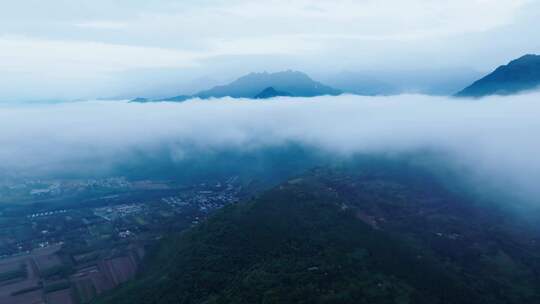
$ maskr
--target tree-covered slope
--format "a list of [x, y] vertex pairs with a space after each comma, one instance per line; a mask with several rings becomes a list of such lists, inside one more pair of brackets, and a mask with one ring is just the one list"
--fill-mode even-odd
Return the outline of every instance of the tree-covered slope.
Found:
[[344, 170], [315, 170], [241, 204], [225, 208], [206, 222], [180, 235], [163, 241], [162, 248], [151, 258], [138, 279], [101, 299], [98, 303], [364, 303], [532, 303], [539, 301], [538, 278], [540, 258], [538, 245], [531, 242], [534, 235], [529, 228], [520, 227], [502, 217], [501, 210], [468, 200], [448, 190], [428, 174], [406, 165], [388, 164]]

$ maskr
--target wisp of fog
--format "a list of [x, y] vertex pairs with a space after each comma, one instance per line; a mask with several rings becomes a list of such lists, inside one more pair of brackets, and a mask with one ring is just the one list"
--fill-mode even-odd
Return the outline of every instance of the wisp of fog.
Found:
[[78, 168], [78, 163], [105, 167], [126, 158], [133, 152], [150, 154], [165, 147], [176, 158], [181, 159], [190, 151], [198, 151], [228, 149], [248, 150], [294, 143], [341, 156], [353, 155], [357, 153], [405, 153], [425, 149], [440, 151], [452, 157], [454, 161], [470, 168], [481, 175], [495, 177], [521, 187], [523, 191], [538, 193], [536, 182], [540, 176], [540, 92], [506, 97], [490, 97], [476, 100], [416, 95], [373, 97], [346, 95], [336, 97], [296, 98], [281, 97], [263, 101], [225, 98], [208, 100], [193, 100], [181, 103], [135, 103], [124, 101], [92, 101], [52, 104], [0, 105], [0, 169], [6, 174], [72, 168]]

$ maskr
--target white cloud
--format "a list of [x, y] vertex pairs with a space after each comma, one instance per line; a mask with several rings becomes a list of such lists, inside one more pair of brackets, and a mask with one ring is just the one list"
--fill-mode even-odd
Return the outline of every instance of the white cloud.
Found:
[[512, 22], [516, 14], [529, 0], [478, 0], [470, 1], [460, 0], [443, 2], [439, 1], [416, 0], [406, 1], [362, 1], [346, 0], [329, 2], [325, 1], [291, 0], [291, 1], [275, 0], [271, 1], [243, 2], [223, 8], [226, 14], [222, 14], [222, 18], [236, 18], [256, 21], [249, 30], [257, 31], [269, 29], [296, 34], [308, 34], [319, 33], [326, 36], [333, 35], [346, 35], [350, 37], [375, 37], [379, 39], [415, 39], [433, 36], [441, 36], [489, 30]]
[[441, 151], [485, 177], [504, 179], [525, 192], [538, 194], [536, 182], [540, 177], [540, 143], [536, 136], [540, 133], [539, 106], [540, 93], [506, 97], [491, 97], [477, 101], [415, 95], [384, 97], [370, 97], [350, 96], [307, 98], [281, 98], [264, 101], [222, 99], [218, 100], [192, 101], [184, 103], [159, 103], [141, 104], [122, 102], [85, 102], [51, 105], [3, 106], [0, 111], [0, 166], [5, 174], [15, 174], [21, 171], [33, 171], [45, 168], [54, 169], [77, 168], [77, 164], [91, 164], [97, 166], [125, 160], [134, 151], [151, 155], [159, 147], [168, 147], [173, 155], [184, 155], [185, 151], [196, 149], [201, 153], [207, 150], [237, 149], [241, 150], [272, 146], [277, 147], [287, 143], [299, 143], [337, 155], [348, 155], [358, 153], [404, 153], [427, 149]]
[[66, 73], [70, 76], [95, 72], [101, 72], [118, 71], [137, 68], [181, 67], [190, 66], [196, 64], [195, 59], [201, 57], [195, 53], [178, 50], [150, 47], [145, 47], [86, 41], [70, 41], [37, 39], [25, 37], [4, 36], [0, 38], [0, 68], [8, 72], [27, 71], [35, 71], [47, 74], [51, 73], [56, 74]]
[[120, 22], [112, 21], [86, 21], [88, 22], [83, 22], [75, 24], [76, 27], [92, 29], [105, 30], [115, 30], [126, 29], [128, 26], [128, 24]]

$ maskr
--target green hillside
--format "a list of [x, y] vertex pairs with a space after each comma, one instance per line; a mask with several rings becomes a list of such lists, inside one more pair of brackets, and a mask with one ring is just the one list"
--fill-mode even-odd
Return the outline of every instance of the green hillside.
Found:
[[99, 304], [146, 303], [413, 303], [540, 303], [539, 290], [540, 251], [537, 244], [531, 241], [535, 235], [529, 227], [519, 226], [501, 216], [502, 211], [473, 201], [449, 191], [428, 174], [409, 166], [391, 164], [387, 166], [344, 170], [319, 169], [292, 180], [249, 201], [223, 209], [207, 221], [181, 235], [163, 241], [161, 249], [147, 261], [146, 269], [138, 279], [101, 299]]

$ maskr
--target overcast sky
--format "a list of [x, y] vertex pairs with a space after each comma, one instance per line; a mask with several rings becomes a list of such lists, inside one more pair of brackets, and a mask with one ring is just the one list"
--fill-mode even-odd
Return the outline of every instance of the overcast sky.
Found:
[[331, 1], [285, 0], [259, 1], [232, 0], [224, 1], [200, 0], [192, 1], [153, 0], [19, 0], [3, 2], [0, 12], [0, 100], [39, 100], [111, 97], [193, 91], [212, 84], [228, 80], [249, 71], [296, 69], [318, 76], [347, 71], [438, 69], [459, 69], [485, 72], [526, 53], [540, 53], [540, 0], [459, 0], [447, 1], [407, 0], [335, 0]]

